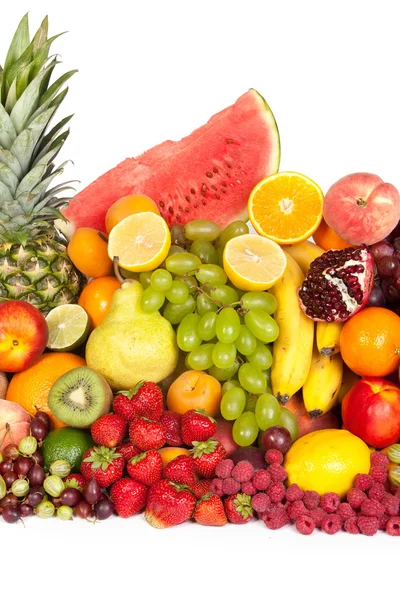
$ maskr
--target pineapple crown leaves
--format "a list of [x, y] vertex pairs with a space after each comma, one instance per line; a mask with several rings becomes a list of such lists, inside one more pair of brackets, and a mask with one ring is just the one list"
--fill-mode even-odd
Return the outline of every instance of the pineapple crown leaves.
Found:
[[237, 512], [245, 519], [253, 516], [253, 509], [251, 503], [251, 497], [246, 494], [237, 494], [235, 499], [234, 499], [233, 503]]
[[113, 463], [114, 459], [121, 457], [122, 455], [113, 449], [103, 446], [92, 448], [89, 457], [85, 458], [83, 462], [92, 463], [92, 470], [100, 469], [104, 471]]
[[208, 440], [202, 442], [194, 441], [192, 442], [193, 448], [190, 452], [191, 452], [194, 458], [199, 458], [204, 455], [212, 454], [216, 450], [219, 443], [218, 441], [210, 437]]

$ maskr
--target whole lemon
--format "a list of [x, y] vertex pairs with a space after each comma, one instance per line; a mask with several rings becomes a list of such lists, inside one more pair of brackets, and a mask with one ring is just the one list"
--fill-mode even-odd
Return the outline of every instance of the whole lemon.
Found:
[[313, 490], [321, 494], [334, 491], [342, 497], [346, 495], [353, 484], [355, 476], [359, 473], [369, 473], [370, 467], [370, 451], [367, 445], [359, 438], [346, 430], [327, 429], [312, 432], [295, 441], [286, 455], [284, 465], [288, 475], [288, 485], [296, 483], [302, 490]]

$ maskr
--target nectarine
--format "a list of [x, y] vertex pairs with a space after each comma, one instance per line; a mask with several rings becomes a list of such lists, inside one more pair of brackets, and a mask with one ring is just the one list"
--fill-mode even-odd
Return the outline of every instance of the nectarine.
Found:
[[21, 440], [29, 434], [31, 419], [29, 413], [18, 404], [7, 400], [0, 399], [0, 452], [6, 446], [11, 443], [18, 444]]

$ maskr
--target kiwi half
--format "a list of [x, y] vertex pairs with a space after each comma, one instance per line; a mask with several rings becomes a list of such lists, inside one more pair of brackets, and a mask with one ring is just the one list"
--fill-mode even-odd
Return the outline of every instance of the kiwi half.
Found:
[[48, 400], [48, 405], [52, 413], [65, 424], [78, 428], [87, 428], [102, 415], [110, 412], [113, 398], [112, 390], [106, 380], [94, 370], [85, 366], [75, 368], [61, 376], [54, 384], [50, 390]]

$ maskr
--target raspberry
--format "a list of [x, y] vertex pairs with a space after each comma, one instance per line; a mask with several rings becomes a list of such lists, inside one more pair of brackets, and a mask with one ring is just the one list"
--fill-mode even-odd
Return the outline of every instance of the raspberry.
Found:
[[367, 499], [367, 497], [365, 493], [357, 488], [354, 488], [350, 489], [347, 495], [347, 500], [350, 505], [354, 510], [358, 510], [363, 502]]
[[293, 521], [297, 521], [298, 518], [303, 515], [309, 515], [310, 511], [306, 508], [303, 501], [301, 500], [296, 500], [289, 506], [287, 511], [289, 518]]
[[224, 495], [222, 488], [223, 484], [223, 480], [218, 478], [214, 478], [211, 483], [211, 491], [221, 497]]
[[374, 480], [378, 482], [384, 484], [387, 480], [387, 470], [385, 466], [372, 466], [370, 472], [370, 473]]
[[274, 530], [280, 529], [284, 526], [289, 523], [289, 518], [285, 509], [281, 508], [273, 508], [264, 513], [263, 518], [265, 524], [269, 529]]
[[360, 516], [357, 520], [357, 524], [362, 534], [368, 536], [372, 536], [376, 534], [378, 530], [379, 524], [378, 518], [373, 516]]
[[343, 526], [345, 531], [348, 533], [352, 534], [356, 534], [360, 533], [360, 531], [357, 524], [357, 518], [358, 517], [354, 516], [353, 517], [347, 518], [344, 522]]
[[256, 471], [253, 476], [252, 478], [252, 482], [254, 486], [257, 490], [263, 491], [267, 490], [271, 483], [271, 477], [269, 473], [265, 469], [261, 469], [257, 471]]
[[344, 521], [348, 519], [352, 518], [356, 516], [356, 514], [354, 510], [350, 505], [350, 504], [346, 502], [342, 502], [339, 507], [337, 513], [341, 516]]
[[286, 493], [286, 498], [288, 502], [293, 502], [297, 500], [302, 500], [304, 496], [304, 492], [301, 489], [297, 484], [292, 484], [287, 488]]
[[386, 532], [391, 536], [400, 536], [400, 517], [391, 517], [388, 521], [386, 525]]
[[238, 462], [232, 470], [231, 475], [234, 479], [240, 483], [242, 483], [250, 480], [254, 473], [254, 469], [249, 461], [244, 460]]
[[270, 507], [271, 503], [271, 501], [268, 495], [264, 493], [260, 492], [258, 493], [257, 493], [252, 497], [251, 502], [253, 509], [259, 513], [263, 513]]
[[223, 494], [228, 495], [233, 495], [239, 492], [241, 488], [240, 482], [236, 481], [233, 477], [229, 477], [227, 478], [222, 480], [222, 490]]
[[390, 516], [399, 516], [400, 498], [387, 494], [382, 500], [382, 505], [384, 508], [386, 514]]
[[340, 505], [340, 499], [339, 495], [333, 492], [329, 492], [322, 495], [320, 501], [320, 507], [328, 513], [335, 513]]
[[368, 496], [371, 500], [375, 500], [379, 502], [383, 499], [385, 492], [385, 488], [383, 484], [382, 483], [374, 482], [373, 486], [372, 486], [368, 492]]
[[312, 534], [316, 526], [315, 523], [311, 517], [307, 515], [301, 515], [296, 521], [295, 525], [298, 532], [304, 535], [308, 535]]
[[357, 474], [355, 478], [354, 487], [363, 491], [368, 491], [372, 486], [374, 482], [373, 478], [369, 475], [365, 474]]
[[285, 487], [282, 482], [278, 481], [271, 484], [267, 492], [270, 499], [273, 503], [280, 502], [285, 496], [286, 491]]
[[229, 459], [224, 459], [218, 463], [215, 470], [215, 475], [220, 478], [225, 479], [231, 476], [232, 470], [234, 466], [233, 460]]
[[378, 518], [378, 526], [379, 530], [385, 531], [386, 529], [387, 524], [390, 518], [388, 515], [382, 515], [382, 516]]
[[317, 507], [310, 511], [309, 512], [310, 516], [313, 520], [317, 528], [321, 528], [322, 523], [327, 514], [321, 507]]
[[274, 463], [268, 467], [268, 472], [273, 482], [282, 482], [286, 480], [287, 476], [287, 474], [285, 470], [282, 466], [277, 463]]
[[379, 517], [384, 514], [385, 510], [381, 503], [374, 500], [365, 499], [361, 506], [361, 515], [369, 517]]
[[373, 452], [370, 458], [371, 462], [371, 466], [377, 466], [386, 467], [389, 462], [390, 462], [388, 456], [380, 452]]
[[265, 461], [270, 465], [274, 463], [277, 463], [281, 465], [283, 462], [283, 455], [279, 450], [271, 449], [266, 452], [265, 457]]
[[332, 535], [336, 533], [341, 529], [342, 525], [342, 519], [339, 515], [335, 514], [328, 514], [323, 520], [321, 524], [321, 528], [326, 534]]
[[247, 481], [249, 482], [245, 482], [241, 485], [241, 489], [242, 493], [252, 496], [256, 494], [257, 493], [257, 489], [256, 488], [253, 484], [252, 481]]
[[320, 505], [320, 496], [317, 492], [313, 491], [306, 491], [304, 494], [303, 500], [304, 504], [307, 509], [312, 510]]

